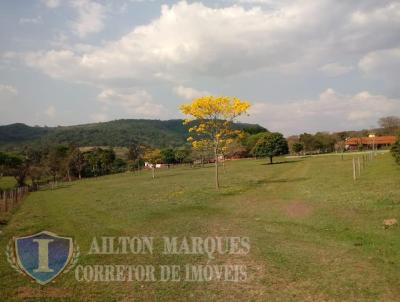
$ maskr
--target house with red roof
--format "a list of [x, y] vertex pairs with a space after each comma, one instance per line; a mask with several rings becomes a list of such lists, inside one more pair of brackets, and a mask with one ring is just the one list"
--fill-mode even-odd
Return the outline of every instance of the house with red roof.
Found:
[[351, 137], [346, 139], [345, 142], [345, 148], [348, 150], [354, 150], [358, 149], [362, 146], [363, 149], [382, 149], [389, 148], [390, 146], [396, 142], [396, 136], [376, 136], [372, 134], [367, 137]]

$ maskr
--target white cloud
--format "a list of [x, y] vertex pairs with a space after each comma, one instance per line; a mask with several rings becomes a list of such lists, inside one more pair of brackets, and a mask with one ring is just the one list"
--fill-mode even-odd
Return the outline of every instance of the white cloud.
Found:
[[56, 115], [56, 108], [52, 105], [49, 106], [49, 108], [48, 106], [44, 112], [46, 116], [50, 118], [54, 118]]
[[96, 33], [102, 31], [104, 27], [104, 20], [106, 16], [106, 10], [105, 6], [97, 2], [89, 0], [74, 0], [71, 4], [76, 10], [78, 17], [71, 25], [73, 32], [81, 38], [83, 38], [92, 33]]
[[42, 3], [49, 8], [54, 8], [58, 7], [61, 3], [61, 1], [59, 0], [41, 0]]
[[[83, 45], [70, 46], [61, 43], [57, 49], [26, 54], [25, 59], [26, 64], [43, 72], [52, 77], [93, 84], [104, 89], [97, 98], [108, 106], [117, 105], [133, 116], [165, 117], [165, 107], [154, 102], [149, 94], [143, 90], [126, 91], [114, 84], [119, 81], [131, 86], [139, 86], [142, 82], [167, 81], [172, 83], [174, 93], [188, 100], [205, 92], [180, 85], [189, 79], [193, 83], [205, 77], [229, 79], [230, 76], [262, 70], [272, 73], [298, 72], [305, 75], [318, 70], [329, 76], [339, 76], [350, 72], [356, 64], [365, 74], [390, 77], [392, 81], [399, 78], [400, 5], [394, 1], [342, 1], [326, 0], [322, 1], [300, 0], [296, 1], [285, 1], [276, 8], [245, 8], [239, 5], [228, 7], [212, 8], [200, 3], [181, 2], [168, 6], [163, 4], [160, 17], [146, 24], [137, 26], [118, 40], [105, 42], [99, 46]], [[253, 106], [253, 119], [273, 129], [293, 133], [302, 131], [346, 129], [372, 126], [380, 116], [400, 113], [399, 100], [364, 92], [354, 95], [342, 95], [328, 89], [317, 99], [295, 101], [283, 103], [258, 103]], [[90, 1], [75, 1], [74, 5], [80, 15], [73, 27], [79, 37], [103, 30], [106, 9], [101, 4]], [[106, 118], [106, 114], [102, 112], [91, 118], [99, 120]]]
[[[235, 2], [242, 4], [251, 4], [264, 5], [268, 5], [277, 6], [279, 3], [284, 1], [282, 0], [278, 2], [277, 1], [273, 0], [238, 0]], [[280, 3], [281, 4], [283, 3]]]
[[346, 66], [339, 63], [330, 63], [322, 66], [320, 69], [325, 75], [332, 77], [336, 77], [350, 72], [354, 68], [351, 66]]
[[52, 50], [47, 52], [39, 52], [29, 53], [25, 54], [24, 59], [25, 63], [29, 66], [34, 67], [40, 69], [51, 77], [56, 78], [75, 79], [78, 83], [81, 79], [90, 78], [87, 76], [88, 72], [87, 70], [85, 74], [85, 69], [80, 69], [79, 66], [81, 64], [81, 60], [74, 52], [70, 50], [66, 50], [56, 51]]
[[397, 78], [397, 81], [400, 75], [400, 46], [399, 48], [385, 49], [371, 52], [365, 55], [360, 61], [358, 65], [361, 70], [366, 74], [370, 76], [376, 77]]
[[3, 53], [2, 53], [1, 57], [3, 60], [7, 60], [14, 59], [18, 57], [18, 53], [12, 51], [8, 51]]
[[10, 95], [14, 96], [18, 95], [18, 89], [11, 85], [1, 84], [0, 85], [0, 94], [5, 95]]
[[20, 18], [19, 20], [19, 24], [39, 24], [43, 23], [42, 17], [40, 16], [33, 18]]
[[320, 131], [348, 130], [358, 128], [368, 128], [375, 125], [378, 119], [383, 116], [392, 115], [400, 115], [400, 99], [393, 99], [380, 95], [374, 95], [366, 91], [353, 95], [346, 95], [340, 94], [331, 89], [326, 89], [317, 99], [305, 100], [297, 100], [278, 104], [267, 102], [254, 104], [249, 111], [251, 121], [259, 122], [271, 130], [282, 131], [286, 134], [297, 134], [305, 131], [314, 132], [316, 128]]
[[137, 90], [126, 92], [119, 92], [115, 90], [111, 89], [104, 89], [98, 96], [98, 100], [104, 104], [111, 106], [116, 105], [122, 107], [126, 112], [134, 117], [151, 117], [166, 118], [167, 110], [162, 106], [164, 105], [154, 103], [152, 97], [147, 91], [139, 89]]
[[398, 25], [400, 22], [399, 18], [400, 8], [400, 3], [397, 1], [375, 1], [378, 5], [377, 7], [373, 7], [369, 9], [363, 10], [355, 10], [351, 15], [351, 19], [352, 23], [361, 26], [371, 26], [371, 24], [380, 25]]
[[[259, 70], [266, 70], [274, 72], [299, 72], [303, 73], [320, 67], [329, 74], [339, 75], [349, 71], [349, 67], [336, 63], [343, 58], [356, 58], [400, 39], [399, 20], [396, 16], [400, 12], [399, 5], [394, 4], [386, 5], [389, 9], [382, 11], [386, 18], [376, 17], [362, 19], [379, 10], [367, 0], [364, 5], [350, 1], [338, 3], [332, 0], [319, 1], [301, 0], [285, 2], [276, 9], [263, 9], [258, 7], [246, 9], [238, 5], [220, 8], [212, 8], [200, 3], [192, 3], [180, 2], [171, 6], [163, 5], [160, 17], [145, 25], [137, 26], [118, 40], [105, 43], [100, 47], [89, 47], [80, 50], [66, 49], [37, 52], [34, 60], [28, 60], [30, 66], [38, 68], [51, 76], [68, 78], [73, 81], [101, 82], [118, 79], [125, 79], [141, 81], [168, 80], [178, 83], [190, 78], [205, 76], [219, 78]], [[74, 1], [80, 16], [73, 27], [79, 37], [102, 30], [105, 13], [104, 6], [94, 1]]]
[[202, 96], [206, 95], [210, 95], [210, 93], [206, 91], [200, 91], [190, 87], [186, 87], [181, 85], [173, 87], [173, 90], [176, 95], [185, 99], [189, 100]]

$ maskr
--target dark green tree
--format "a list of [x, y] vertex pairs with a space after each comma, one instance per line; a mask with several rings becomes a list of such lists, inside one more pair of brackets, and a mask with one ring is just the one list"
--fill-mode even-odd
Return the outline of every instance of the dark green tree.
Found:
[[315, 150], [315, 139], [313, 135], [312, 134], [304, 133], [300, 135], [299, 140], [303, 145], [304, 147], [304, 151], [306, 151], [306, 152]]
[[69, 164], [75, 172], [77, 175], [80, 180], [82, 176], [82, 173], [86, 164], [86, 162], [83, 154], [78, 147], [75, 147], [72, 151], [69, 158]]
[[179, 163], [183, 163], [185, 160], [190, 154], [190, 150], [184, 149], [179, 149], [175, 151], [175, 160]]
[[263, 136], [267, 133], [263, 132], [261, 132], [259, 133], [246, 136], [244, 140], [244, 144], [246, 148], [248, 153], [251, 153], [255, 145], [256, 145], [260, 138], [265, 137]]
[[116, 156], [114, 151], [112, 148], [106, 149], [97, 148], [97, 156], [99, 157], [100, 161], [101, 170], [101, 174], [107, 174], [111, 171], [113, 162], [116, 158]]
[[400, 164], [400, 139], [398, 140], [392, 145], [391, 149], [391, 153], [394, 158], [396, 162], [396, 163]]
[[299, 142], [295, 142], [294, 144], [293, 142], [292, 148], [293, 152], [297, 154], [298, 154], [304, 150], [304, 146], [303, 143]]
[[127, 167], [127, 162], [124, 160], [120, 158], [116, 158], [113, 163], [112, 166], [112, 172], [114, 173], [118, 173], [126, 171]]
[[127, 156], [129, 161], [135, 161], [140, 157], [141, 153], [141, 149], [139, 144], [136, 140], [132, 139], [129, 145], [128, 150], [128, 154]]
[[68, 147], [63, 145], [58, 145], [60, 146], [55, 146], [51, 148], [45, 162], [46, 164], [47, 169], [49, 173], [52, 177], [54, 182], [56, 181], [57, 177], [61, 176], [65, 169], [65, 162], [67, 159], [69, 149]]
[[88, 151], [83, 154], [84, 158], [84, 159], [87, 164], [88, 171], [84, 174], [94, 176], [98, 176], [100, 172], [100, 162], [98, 157], [95, 151], [93, 150], [89, 151]]
[[18, 186], [22, 186], [25, 185], [26, 178], [28, 177], [29, 173], [29, 162], [27, 161], [21, 156], [10, 154], [3, 153], [2, 158], [3, 156], [4, 170], [5, 174], [12, 176], [16, 179]]
[[2, 177], [5, 171], [6, 164], [8, 156], [6, 153], [0, 152], [0, 178]]
[[252, 150], [252, 154], [259, 157], [268, 157], [270, 160], [270, 164], [274, 163], [273, 162], [273, 157], [276, 156], [283, 155], [288, 153], [288, 144], [286, 140], [281, 133], [276, 132], [272, 133], [267, 133], [262, 137], [261, 137]]
[[326, 132], [318, 132], [314, 135], [315, 143], [315, 147], [314, 145], [315, 150], [317, 150], [321, 152], [333, 152], [334, 150], [335, 145], [337, 141], [337, 137], [336, 136]]
[[176, 162], [175, 157], [175, 151], [171, 148], [161, 149], [161, 159], [164, 164], [169, 164], [167, 165], [174, 164]]

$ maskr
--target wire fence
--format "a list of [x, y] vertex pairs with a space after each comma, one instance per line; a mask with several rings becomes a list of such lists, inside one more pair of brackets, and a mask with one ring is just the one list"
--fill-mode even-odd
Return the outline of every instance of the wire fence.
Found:
[[41, 189], [52, 188], [52, 189], [58, 186], [58, 182], [50, 182], [52, 183], [40, 184], [36, 184], [28, 186], [23, 186], [5, 190], [0, 190], [0, 213], [5, 213], [10, 212], [16, 207], [20, 204], [25, 197], [27, 195], [31, 192], [37, 191]]
[[24, 186], [22, 187], [21, 187], [0, 191], [0, 212], [9, 212], [16, 207], [29, 192], [29, 188], [28, 186]]

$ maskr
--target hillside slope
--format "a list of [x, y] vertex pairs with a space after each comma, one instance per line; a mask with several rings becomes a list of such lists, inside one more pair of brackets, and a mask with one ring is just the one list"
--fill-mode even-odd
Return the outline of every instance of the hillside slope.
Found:
[[[155, 147], [180, 146], [186, 143], [187, 133], [188, 126], [183, 125], [181, 120], [168, 120], [164, 121], [158, 120], [134, 119], [123, 119], [108, 122], [78, 125], [74, 126], [44, 127], [33, 127], [23, 124], [15, 124], [0, 126], [0, 149], [14, 149], [25, 145], [50, 144], [67, 144], [72, 143], [82, 146], [128, 146], [133, 139], [144, 145]], [[235, 127], [254, 133], [266, 130], [260, 126], [253, 124], [235, 124]]]

